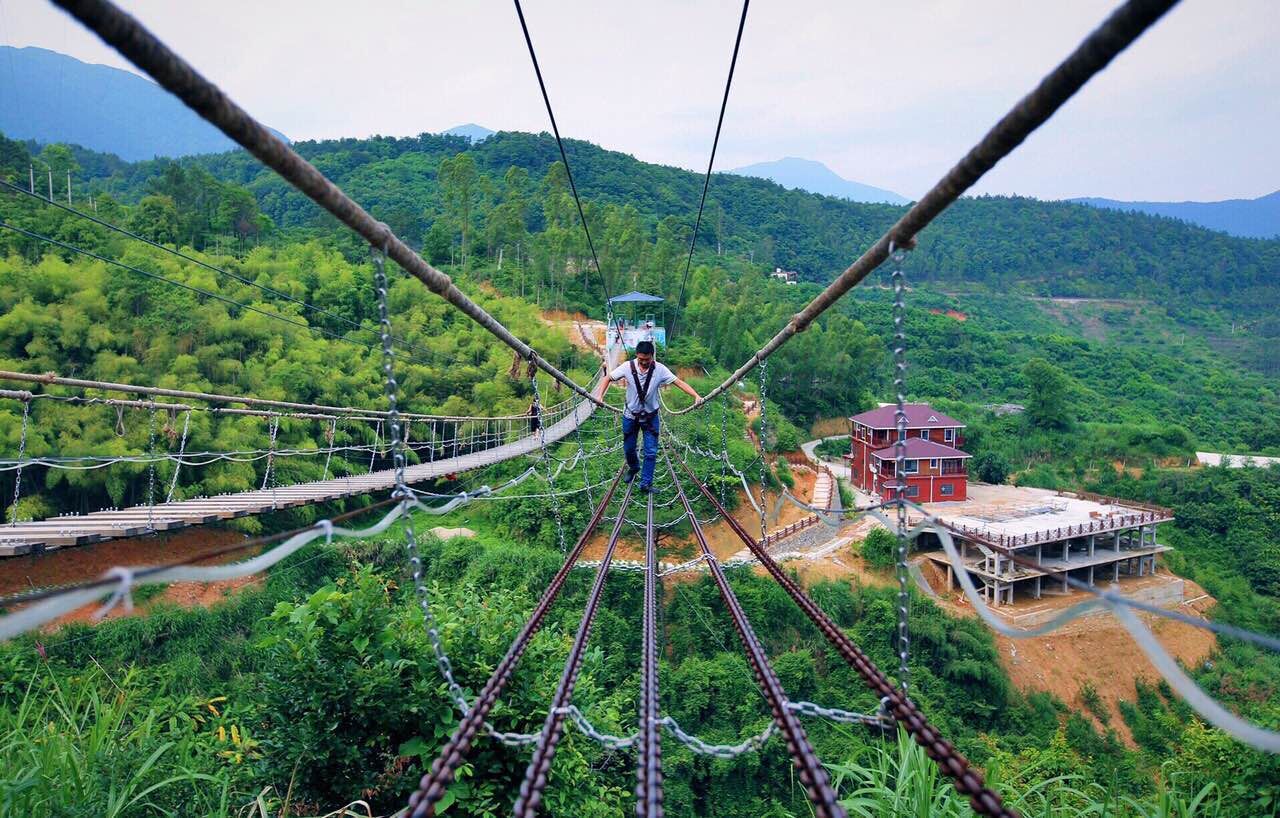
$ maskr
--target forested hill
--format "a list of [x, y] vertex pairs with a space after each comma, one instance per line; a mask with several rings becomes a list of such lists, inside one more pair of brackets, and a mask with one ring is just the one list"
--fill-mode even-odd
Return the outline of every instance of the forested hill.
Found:
[[[985, 196], [961, 200], [924, 233], [910, 264], [913, 278], [945, 281], [949, 286], [1026, 292], [1034, 295], [1148, 298], [1166, 303], [1221, 307], [1238, 316], [1262, 316], [1280, 308], [1280, 241], [1235, 238], [1170, 219], [1025, 198]], [[485, 236], [487, 215], [499, 200], [507, 170], [520, 167], [534, 181], [543, 179], [559, 155], [550, 135], [502, 132], [478, 144], [459, 137], [426, 134], [415, 138], [378, 137], [298, 143], [296, 149], [414, 244], [423, 241], [430, 226], [449, 213], [437, 180], [441, 162], [463, 151], [472, 157], [480, 176], [471, 192], [472, 235]], [[858, 203], [792, 190], [761, 179], [719, 174], [713, 179], [701, 246], [798, 271], [804, 280], [825, 282], [842, 269], [903, 212], [900, 206]], [[641, 162], [628, 155], [571, 139], [567, 147], [577, 184], [587, 201], [594, 234], [604, 237], [621, 208], [634, 208], [649, 239], [660, 229], [686, 242], [702, 187], [699, 175], [684, 170]], [[256, 194], [264, 212], [281, 228], [323, 225], [319, 210], [242, 151], [182, 160], [204, 166], [219, 178], [244, 184]], [[143, 162], [117, 169], [105, 183], [125, 200], [139, 198], [165, 163]], [[543, 213], [528, 213], [528, 230], [540, 230]]]

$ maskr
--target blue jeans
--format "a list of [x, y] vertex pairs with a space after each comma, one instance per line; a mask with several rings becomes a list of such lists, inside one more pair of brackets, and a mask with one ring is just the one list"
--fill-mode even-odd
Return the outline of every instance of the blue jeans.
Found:
[[[646, 424], [642, 425], [633, 418], [623, 417], [623, 445], [626, 462], [633, 471], [640, 468], [640, 485], [645, 486], [652, 485], [658, 448], [659, 418], [655, 416]], [[637, 455], [637, 437], [642, 429], [644, 439], [643, 448], [644, 460], [642, 470]]]

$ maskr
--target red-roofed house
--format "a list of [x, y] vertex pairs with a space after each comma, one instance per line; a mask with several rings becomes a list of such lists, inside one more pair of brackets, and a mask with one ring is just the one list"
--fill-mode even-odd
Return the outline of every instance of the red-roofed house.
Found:
[[[919, 503], [961, 500], [967, 499], [967, 460], [971, 456], [957, 447], [963, 445], [964, 424], [924, 404], [906, 404], [906, 458], [902, 477], [907, 498]], [[852, 483], [859, 488], [887, 499], [900, 487], [896, 470], [896, 406], [888, 405], [851, 417], [851, 452], [849, 456]]]

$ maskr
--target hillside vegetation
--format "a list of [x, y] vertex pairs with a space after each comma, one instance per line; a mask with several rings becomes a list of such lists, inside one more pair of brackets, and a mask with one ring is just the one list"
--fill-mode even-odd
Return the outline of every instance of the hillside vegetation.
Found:
[[[1273, 378], [1240, 367], [1177, 321], [1213, 323], [1220, 313], [1259, 316], [1276, 298], [1277, 243], [1237, 240], [1143, 217], [1011, 199], [964, 200], [909, 258], [909, 392], [970, 423], [967, 445], [997, 481], [1112, 492], [1174, 506], [1179, 520], [1161, 534], [1177, 547], [1175, 565], [1221, 600], [1215, 617], [1261, 631], [1280, 631], [1280, 472], [1185, 469], [1196, 445], [1280, 451], [1280, 403]], [[320, 815], [361, 796], [383, 815], [397, 809], [456, 722], [407, 583], [399, 531], [368, 541], [312, 545], [262, 581], [206, 611], [157, 606], [146, 616], [63, 628], [0, 649], [0, 812], [37, 816], [73, 814], [233, 816], [259, 795], [273, 814]], [[0, 229], [0, 368], [370, 407], [383, 405], [368, 250], [241, 154], [131, 165], [76, 149], [1, 141], [0, 176], [19, 178], [29, 162], [72, 163], [90, 180], [98, 216], [339, 316], [326, 316], [18, 194], [0, 192], [5, 222], [132, 265], [132, 271]], [[1077, 712], [1090, 704], [1017, 691], [1000, 667], [993, 638], [976, 620], [952, 618], [921, 597], [912, 601], [912, 692], [931, 719], [1029, 816], [1273, 815], [1280, 800], [1278, 762], [1204, 726], [1165, 686], [1139, 686], [1120, 710], [1137, 748]], [[600, 316], [600, 296], [563, 173], [547, 137], [501, 133], [478, 145], [451, 138], [345, 140], [299, 147], [509, 326], [584, 383], [596, 364], [541, 320], [540, 308], [579, 308]], [[704, 392], [765, 341], [808, 296], [901, 211], [792, 193], [758, 180], [716, 177], [712, 224], [689, 281], [680, 335], [664, 359], [691, 368]], [[561, 559], [561, 528], [572, 537], [587, 521], [591, 487], [613, 475], [617, 457], [592, 458], [560, 479], [555, 502], [540, 475], [523, 484], [522, 495], [415, 522], [473, 527], [476, 540], [422, 539], [430, 599], [463, 686], [474, 694], [503, 653]], [[889, 295], [870, 281], [771, 360], [766, 375], [771, 450], [793, 449], [809, 420], [851, 414], [888, 395]], [[676, 297], [696, 190], [692, 175], [573, 142], [571, 155], [605, 270], [616, 284]], [[507, 350], [407, 278], [390, 291], [404, 404], [415, 411], [486, 415], [524, 412], [531, 394]], [[770, 718], [709, 579], [665, 583], [661, 684], [664, 711], [712, 742], [739, 742]], [[850, 808], [863, 814], [964, 814], [965, 808], [918, 750], [820, 719], [805, 724]], [[664, 746], [670, 814], [733, 817], [807, 815], [806, 799], [776, 738], [763, 752], [723, 762]], [[742, 569], [731, 580], [792, 698], [867, 712], [878, 704], [774, 583]], [[601, 728], [620, 735], [635, 728], [641, 582], [634, 574], [611, 577], [575, 700]], [[630, 811], [634, 761], [570, 733], [552, 771], [548, 815], [613, 816]], [[590, 580], [576, 571], [494, 716], [499, 729], [536, 730], [567, 651]], [[145, 414], [129, 414], [121, 432], [110, 408], [42, 403], [33, 410], [27, 454], [145, 454], [150, 436]], [[1280, 660], [1226, 639], [1209, 665], [1189, 670], [1221, 700], [1264, 725], [1280, 728]], [[145, 467], [130, 463], [84, 474], [29, 469], [19, 517], [133, 502], [146, 490]], [[881, 667], [894, 667], [894, 605], [889, 590], [832, 580], [810, 591]], [[450, 815], [498, 815], [508, 810], [528, 752], [482, 740], [448, 796]], [[682, 436], [718, 450], [723, 435], [735, 463], [754, 476], [759, 468], [735, 403], [672, 422]], [[1063, 320], [1024, 292], [1131, 294], [1139, 287], [1159, 307], [1108, 310], [1104, 329]], [[218, 450], [264, 446], [265, 420], [198, 415], [189, 446]], [[258, 487], [259, 464], [218, 464], [180, 475], [184, 495]], [[614, 442], [607, 417], [557, 449], [561, 459]], [[20, 405], [0, 403], [0, 438], [10, 457], [19, 450]], [[144, 276], [141, 269], [325, 331], [309, 330]], [[321, 446], [323, 427], [284, 422], [281, 441], [302, 449]], [[281, 462], [280, 483], [319, 477], [319, 458]], [[466, 477], [463, 486], [496, 485], [527, 467], [522, 461]], [[811, 282], [790, 288], [765, 278], [771, 264], [801, 267]], [[693, 555], [684, 523], [663, 542], [677, 557]], [[1026, 412], [996, 417], [987, 403], [1022, 403]], [[371, 441], [373, 430], [352, 426], [341, 439]], [[719, 463], [696, 460], [693, 467], [714, 480]], [[334, 474], [367, 469], [335, 458]], [[758, 395], [755, 374], [735, 392]]]

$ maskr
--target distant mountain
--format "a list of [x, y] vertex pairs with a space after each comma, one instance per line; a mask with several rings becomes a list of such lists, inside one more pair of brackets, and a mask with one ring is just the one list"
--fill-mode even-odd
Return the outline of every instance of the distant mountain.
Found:
[[134, 73], [106, 66], [85, 63], [72, 57], [42, 48], [0, 46], [0, 132], [13, 139], [75, 144], [132, 161], [222, 152], [236, 148], [235, 144], [158, 85]]
[[1256, 199], [1237, 199], [1212, 202], [1132, 202], [1098, 198], [1077, 198], [1069, 201], [1101, 208], [1137, 212], [1174, 218], [1237, 236], [1256, 238], [1280, 238], [1280, 190]]
[[443, 131], [443, 135], [461, 136], [469, 138], [471, 141], [477, 143], [482, 142], [496, 132], [479, 125], [472, 123], [468, 123]]
[[859, 202], [907, 204], [910, 200], [894, 192], [844, 179], [820, 162], [791, 157], [779, 160], [754, 164], [728, 171], [733, 174], [763, 178], [773, 181], [789, 189], [797, 188], [814, 193], [833, 196]]

